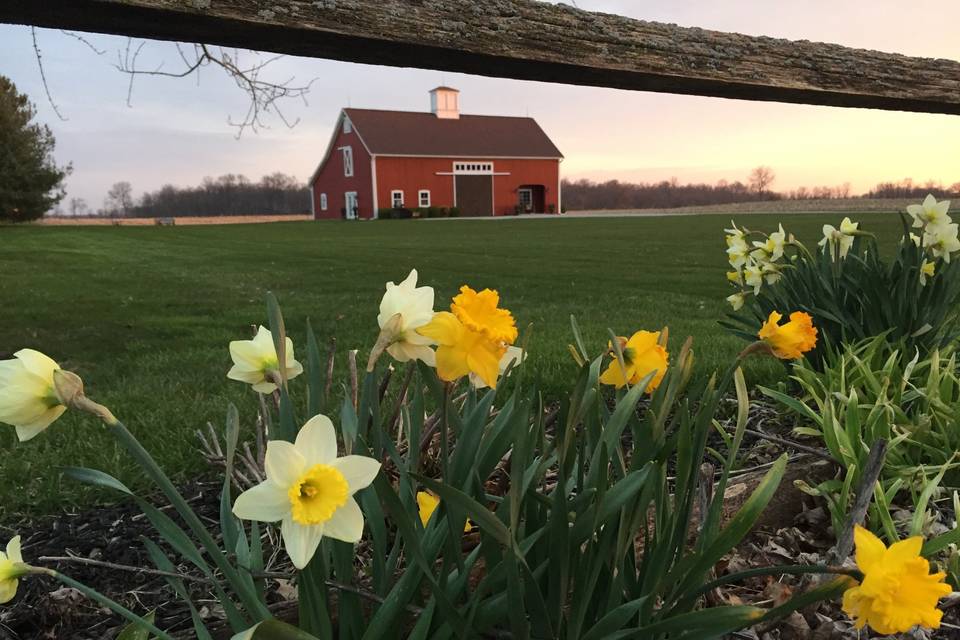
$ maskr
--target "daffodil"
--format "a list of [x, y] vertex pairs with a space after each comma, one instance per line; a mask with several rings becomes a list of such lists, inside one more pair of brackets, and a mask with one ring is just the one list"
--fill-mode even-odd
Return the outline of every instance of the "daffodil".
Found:
[[638, 384], [645, 376], [655, 373], [644, 391], [650, 393], [658, 388], [666, 372], [669, 356], [665, 347], [660, 344], [660, 332], [638, 331], [628, 339], [619, 337], [625, 371], [616, 355], [599, 379], [601, 383], [621, 388], [628, 382], [632, 385]]
[[57, 393], [54, 381], [54, 372], [61, 368], [54, 360], [39, 352], [31, 349], [23, 349], [16, 352], [13, 359], [0, 361], [0, 422], [15, 426], [19, 441], [26, 441], [36, 436], [62, 415], [67, 408]]
[[907, 207], [907, 211], [914, 220], [913, 227], [937, 226], [951, 223], [948, 213], [950, 202], [946, 201], [937, 202], [933, 195], [929, 193], [921, 205], [914, 204]]
[[[508, 346], [499, 363], [499, 368], [498, 377], [502, 376], [511, 365], [518, 366], [526, 359], [527, 354], [523, 349], [513, 346]], [[487, 388], [489, 386], [480, 376], [472, 372], [469, 375], [469, 382], [477, 389]]]
[[727, 252], [729, 264], [735, 269], [741, 269], [748, 259], [750, 251], [748, 244], [742, 237], [738, 238], [731, 242], [728, 236], [728, 245]]
[[728, 281], [735, 284], [742, 284], [742, 271], [737, 270], [726, 272], [726, 276]]
[[430, 323], [418, 329], [420, 334], [429, 338], [438, 345], [436, 353], [436, 366], [439, 377], [446, 381], [454, 381], [465, 375], [474, 374], [489, 387], [495, 388], [500, 369], [499, 363], [507, 351], [507, 346], [501, 341], [492, 339], [487, 333], [473, 329], [465, 324], [455, 315], [449, 312], [437, 312]]
[[920, 280], [921, 286], [925, 286], [927, 282], [928, 278], [932, 278], [935, 274], [935, 263], [924, 259], [920, 268]]
[[768, 285], [776, 284], [780, 279], [782, 275], [779, 266], [772, 262], [766, 262], [761, 265], [761, 270], [764, 279]]
[[[430, 519], [438, 506], [440, 502], [439, 498], [430, 493], [421, 491], [417, 493], [416, 497], [420, 519], [423, 526], [426, 527]], [[465, 533], [470, 531], [472, 527], [472, 523], [467, 518], [463, 530]]]
[[857, 566], [864, 575], [863, 583], [847, 590], [843, 598], [843, 610], [854, 619], [858, 630], [868, 625], [878, 633], [885, 635], [907, 632], [917, 625], [930, 629], [938, 629], [943, 613], [937, 607], [939, 599], [951, 592], [951, 587], [944, 582], [946, 576], [944, 572], [930, 573], [930, 563], [920, 555], [923, 542], [921, 537], [916, 536], [894, 543], [888, 549], [882, 541], [865, 528], [857, 526], [854, 531]]
[[268, 522], [281, 521], [281, 532], [286, 551], [295, 567], [302, 569], [308, 564], [324, 536], [354, 544], [361, 538], [364, 524], [362, 512], [353, 496], [357, 491], [366, 487], [374, 480], [381, 466], [380, 462], [371, 458], [353, 455], [338, 458], [336, 438], [333, 425], [327, 416], [317, 415], [309, 420], [298, 433], [295, 443], [273, 440], [268, 443], [265, 458], [266, 480], [241, 494], [234, 503], [233, 512], [238, 518]]
[[15, 598], [20, 576], [24, 575], [25, 566], [21, 554], [20, 537], [18, 534], [8, 541], [5, 553], [0, 551], [0, 604], [4, 604]]
[[781, 224], [780, 224], [777, 232], [771, 233], [765, 241], [754, 241], [753, 245], [759, 249], [772, 261], [777, 261], [783, 256], [785, 243], [787, 238], [786, 233]]
[[760, 330], [758, 334], [760, 339], [768, 345], [776, 357], [789, 360], [801, 358], [803, 354], [816, 346], [817, 338], [817, 330], [813, 325], [811, 316], [804, 312], [795, 312], [790, 315], [790, 320], [782, 325], [778, 325], [783, 316], [776, 311], [772, 311]]
[[854, 241], [854, 233], [858, 231], [859, 223], [852, 222], [849, 217], [845, 217], [838, 229], [830, 225], [823, 225], [823, 236], [818, 245], [826, 248], [830, 253], [831, 257], [835, 257], [838, 252], [841, 259], [846, 257]]
[[743, 292], [738, 292], [726, 297], [726, 301], [731, 304], [734, 311], [737, 311], [742, 308], [745, 302], [746, 297]]
[[726, 242], [728, 247], [738, 243], [746, 244], [744, 231], [740, 229], [736, 226], [735, 222], [731, 221], [732, 228], [724, 230], [726, 234]]
[[763, 283], [763, 267], [757, 262], [751, 261], [746, 264], [743, 271], [745, 284], [749, 287], [753, 287], [755, 296], [759, 293]]
[[453, 299], [451, 311], [463, 325], [473, 331], [484, 333], [492, 340], [512, 345], [518, 337], [518, 333], [513, 316], [508, 310], [499, 308], [499, 295], [497, 291], [488, 289], [477, 292], [468, 286], [464, 285]]
[[431, 366], [435, 366], [435, 354], [431, 348], [429, 339], [417, 333], [416, 329], [429, 323], [434, 314], [434, 291], [432, 287], [417, 287], [418, 272], [414, 269], [410, 273], [407, 278], [398, 284], [391, 282], [386, 283], [386, 291], [381, 301], [377, 320], [382, 332], [386, 331], [391, 335], [385, 336], [388, 345], [385, 350], [398, 361], [420, 360]]
[[[280, 364], [271, 332], [261, 325], [255, 337], [251, 340], [232, 341], [229, 346], [230, 354], [234, 364], [227, 374], [227, 378], [251, 384], [254, 390], [260, 393], [268, 394], [277, 389], [277, 383], [280, 378]], [[285, 341], [285, 370], [287, 381], [303, 373], [303, 366], [295, 360], [292, 341], [288, 336]]]
[[953, 252], [960, 250], [960, 239], [958, 239], [958, 223], [949, 223], [935, 226], [928, 226], [924, 233], [924, 246], [929, 249], [934, 257], [942, 258], [944, 262], [949, 263]]

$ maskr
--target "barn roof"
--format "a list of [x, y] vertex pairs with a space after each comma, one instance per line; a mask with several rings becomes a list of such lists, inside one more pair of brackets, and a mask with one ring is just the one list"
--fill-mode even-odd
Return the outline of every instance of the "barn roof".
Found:
[[348, 108], [344, 110], [372, 155], [405, 155], [416, 156], [559, 158], [564, 157], [533, 118], [526, 117], [462, 115], [457, 119], [439, 118], [431, 113]]

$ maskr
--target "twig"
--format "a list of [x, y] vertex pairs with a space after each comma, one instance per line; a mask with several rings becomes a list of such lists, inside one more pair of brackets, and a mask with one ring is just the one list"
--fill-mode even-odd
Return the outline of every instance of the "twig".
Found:
[[62, 115], [57, 104], [53, 99], [51, 94], [45, 73], [45, 69], [42, 60], [41, 52], [37, 40], [36, 27], [31, 27], [31, 32], [32, 42], [41, 78], [42, 83], [45, 93], [53, 111], [61, 121], [67, 121], [67, 118]]
[[206, 577], [165, 571], [156, 569], [126, 565], [69, 555], [67, 556], [41, 556], [36, 559], [40, 562], [69, 562], [123, 571], [157, 576], [211, 584], [212, 580]]
[[323, 393], [323, 401], [325, 407], [330, 394], [333, 377], [335, 356], [336, 352], [336, 337], [330, 339], [330, 345], [328, 353], [326, 376], [326, 380]]
[[838, 564], [844, 561], [850, 554], [853, 548], [854, 538], [854, 528], [863, 522], [881, 472], [887, 448], [887, 443], [885, 439], [879, 439], [872, 445], [866, 462], [853, 506], [843, 530], [838, 538], [836, 548], [828, 560], [828, 564]]
[[835, 464], [841, 464], [830, 455], [821, 450], [794, 442], [790, 440], [745, 427], [744, 432], [759, 438], [796, 449], [834, 463]]
[[358, 396], [359, 392], [358, 387], [357, 351], [358, 350], [348, 350], [348, 361], [351, 390], [351, 399], [355, 410], [358, 410]]

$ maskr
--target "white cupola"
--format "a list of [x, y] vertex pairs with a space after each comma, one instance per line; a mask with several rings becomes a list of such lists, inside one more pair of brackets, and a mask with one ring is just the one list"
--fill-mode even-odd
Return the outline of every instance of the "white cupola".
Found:
[[460, 115], [459, 110], [459, 90], [452, 88], [443, 86], [439, 86], [430, 91], [431, 103], [431, 111], [437, 118], [448, 119], [459, 119]]

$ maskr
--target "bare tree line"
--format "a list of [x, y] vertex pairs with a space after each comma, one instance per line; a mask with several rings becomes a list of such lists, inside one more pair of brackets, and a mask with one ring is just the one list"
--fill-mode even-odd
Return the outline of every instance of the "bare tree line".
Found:
[[572, 210], [670, 208], [688, 206], [715, 205], [756, 201], [824, 199], [842, 199], [854, 197], [871, 198], [916, 198], [931, 193], [937, 197], [960, 197], [960, 181], [948, 187], [937, 181], [914, 182], [911, 178], [896, 182], [882, 182], [864, 194], [854, 195], [849, 182], [831, 186], [827, 185], [808, 187], [804, 186], [780, 192], [771, 189], [776, 177], [771, 167], [761, 166], [752, 170], [745, 182], [721, 180], [714, 184], [700, 183], [680, 184], [676, 177], [658, 182], [635, 183], [612, 180], [600, 182], [583, 179], [574, 181], [564, 180], [562, 185], [564, 208]]
[[[100, 209], [94, 210], [81, 198], [71, 198], [67, 203], [66, 214], [72, 216], [131, 217], [206, 217], [214, 216], [301, 214], [310, 212], [310, 196], [308, 188], [292, 176], [278, 172], [262, 177], [259, 182], [253, 182], [243, 175], [227, 174], [216, 178], [206, 177], [197, 187], [179, 187], [167, 184], [155, 191], [145, 193], [138, 199], [134, 197], [132, 185], [126, 181], [117, 182], [109, 190]], [[58, 208], [54, 215], [65, 213]]]

